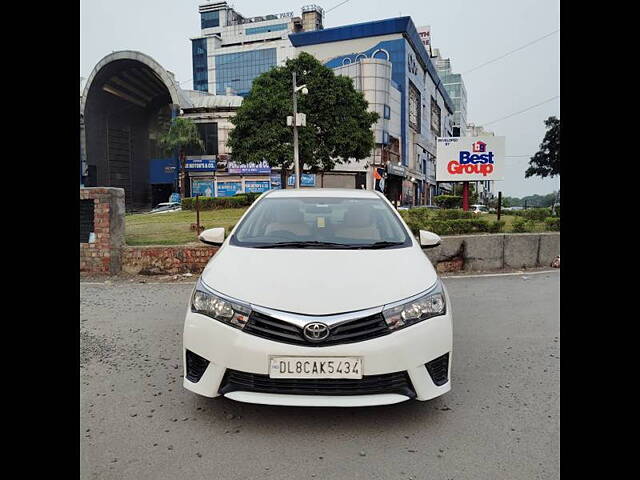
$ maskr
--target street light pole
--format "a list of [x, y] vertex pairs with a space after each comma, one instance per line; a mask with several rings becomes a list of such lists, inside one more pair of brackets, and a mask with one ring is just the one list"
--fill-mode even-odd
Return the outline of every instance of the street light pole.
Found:
[[298, 189], [300, 188], [299, 154], [298, 142], [297, 119], [297, 92], [296, 73], [294, 70], [292, 74], [293, 90], [293, 134], [294, 156], [295, 182], [295, 188]]

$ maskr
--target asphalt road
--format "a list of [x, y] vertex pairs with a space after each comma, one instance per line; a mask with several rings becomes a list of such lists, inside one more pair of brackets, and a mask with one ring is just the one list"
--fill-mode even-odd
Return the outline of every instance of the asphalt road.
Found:
[[454, 347], [451, 392], [429, 402], [410, 401], [391, 406], [354, 409], [274, 407], [237, 403], [224, 398], [210, 399], [195, 395], [182, 387], [181, 340], [183, 318], [192, 284], [117, 283], [96, 285], [81, 284], [80, 352], [81, 356], [81, 479], [467, 479], [474, 480], [559, 479], [559, 271], [537, 274], [445, 279], [454, 308]]

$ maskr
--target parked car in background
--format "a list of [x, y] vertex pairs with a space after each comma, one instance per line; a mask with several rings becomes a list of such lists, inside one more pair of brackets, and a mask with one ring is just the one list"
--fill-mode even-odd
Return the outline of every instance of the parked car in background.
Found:
[[175, 211], [181, 211], [181, 203], [177, 202], [163, 202], [165, 203], [160, 203], [149, 212], [153, 214], [158, 213], [165, 213]]
[[[223, 396], [236, 401], [273, 405], [354, 407], [391, 404], [413, 399], [425, 401], [446, 393], [451, 389], [452, 333], [452, 310], [450, 296], [423, 249], [440, 245], [440, 236], [421, 230], [417, 240], [392, 204], [379, 192], [351, 189], [287, 189], [265, 192], [249, 208], [226, 239], [224, 227], [206, 230], [199, 235], [204, 243], [220, 246], [197, 281], [187, 308], [183, 334], [184, 388], [207, 397]], [[244, 274], [259, 271], [266, 275]]]
[[471, 207], [471, 211], [475, 214], [488, 213], [489, 211], [488, 207], [486, 205], [480, 204], [475, 204], [470, 206]]

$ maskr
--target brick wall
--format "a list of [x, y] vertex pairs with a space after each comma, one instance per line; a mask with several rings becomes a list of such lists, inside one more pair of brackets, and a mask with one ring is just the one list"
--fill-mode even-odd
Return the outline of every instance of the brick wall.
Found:
[[189, 273], [199, 274], [212, 256], [216, 253], [218, 247], [210, 246], [195, 246], [181, 245], [179, 246], [127, 246], [123, 247], [122, 266], [124, 272], [132, 274], [142, 274], [147, 275]]
[[120, 188], [110, 188], [98, 187], [94, 188], [80, 188], [80, 200], [94, 200], [94, 218], [91, 238], [85, 243], [80, 242], [80, 273], [95, 273], [116, 274], [121, 271], [121, 255], [124, 242], [124, 190]]

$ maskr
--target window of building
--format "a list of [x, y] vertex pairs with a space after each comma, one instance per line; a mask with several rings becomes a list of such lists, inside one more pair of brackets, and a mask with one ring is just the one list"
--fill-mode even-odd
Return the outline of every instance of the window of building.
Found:
[[212, 122], [208, 123], [195, 123], [200, 137], [204, 145], [204, 151], [197, 147], [189, 147], [185, 149], [187, 155], [218, 155], [218, 126], [217, 122]]
[[205, 12], [201, 13], [201, 27], [202, 29], [214, 27], [219, 27], [219, 11], [214, 11], [212, 12]]
[[390, 119], [390, 108], [389, 106], [385, 104], [384, 107], [384, 113], [383, 115], [384, 119]]
[[216, 94], [224, 96], [227, 86], [236, 91], [239, 95], [244, 96], [248, 94], [251, 89], [253, 80], [258, 76], [276, 66], [277, 61], [275, 48], [270, 48], [237, 53], [223, 54], [215, 56], [216, 78]]
[[275, 31], [288, 30], [288, 23], [283, 24], [269, 25], [265, 26], [248, 28], [245, 29], [245, 34], [248, 35], [264, 33]]
[[436, 101], [432, 96], [431, 99], [431, 130], [438, 138], [441, 134], [441, 110]]
[[389, 54], [386, 50], [382, 49], [378, 49], [373, 53], [372, 58], [382, 59], [387, 61], [391, 58], [389, 58]]
[[192, 40], [193, 77], [193, 82], [194, 90], [204, 91], [208, 92], [208, 77], [207, 54], [207, 47], [206, 38], [201, 38]]
[[419, 134], [421, 130], [420, 126], [421, 124], [421, 94], [415, 86], [410, 80], [409, 83], [409, 126], [414, 129]]

